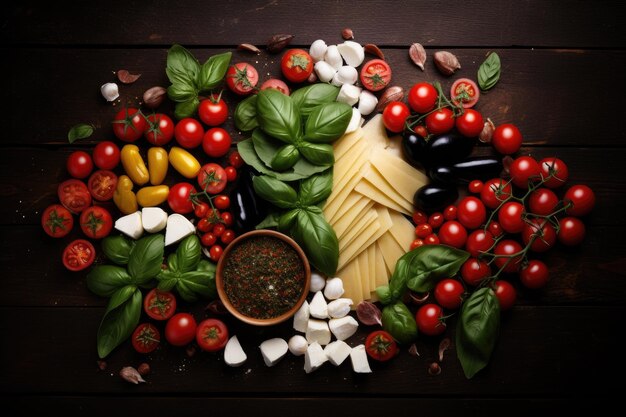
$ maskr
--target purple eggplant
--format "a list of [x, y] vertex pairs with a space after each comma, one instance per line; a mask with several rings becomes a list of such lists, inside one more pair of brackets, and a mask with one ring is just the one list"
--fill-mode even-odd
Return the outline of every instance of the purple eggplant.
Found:
[[503, 167], [500, 159], [493, 157], [472, 157], [451, 165], [443, 165], [432, 168], [429, 172], [429, 175], [432, 180], [442, 183], [451, 184], [465, 183], [474, 180], [480, 180], [484, 181], [499, 176]]
[[458, 197], [458, 191], [456, 185], [432, 183], [424, 186], [417, 190], [414, 196], [414, 206], [418, 209], [425, 211], [429, 213], [436, 211], [441, 211], [449, 205], [455, 202]]

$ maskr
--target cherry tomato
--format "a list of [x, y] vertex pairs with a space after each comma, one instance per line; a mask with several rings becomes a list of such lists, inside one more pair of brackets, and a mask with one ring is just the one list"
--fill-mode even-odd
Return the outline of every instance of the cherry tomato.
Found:
[[463, 300], [464, 288], [462, 284], [457, 280], [448, 278], [440, 281], [436, 286], [434, 292], [435, 298], [442, 307], [449, 309], [458, 309], [461, 305]]
[[455, 121], [455, 125], [458, 131], [463, 135], [469, 138], [474, 138], [479, 136], [483, 129], [484, 125], [484, 120], [482, 116], [478, 111], [471, 109], [467, 109], [463, 114], [457, 117]]
[[194, 209], [193, 203], [190, 195], [196, 192], [196, 189], [191, 184], [184, 182], [173, 185], [170, 189], [167, 200], [170, 207], [174, 212], [182, 214], [191, 213]]
[[445, 220], [456, 220], [458, 211], [456, 206], [452, 205], [450, 205], [444, 209], [443, 214]]
[[170, 117], [164, 114], [158, 113], [147, 116], [148, 128], [145, 130], [144, 135], [147, 141], [152, 145], [161, 146], [171, 141], [174, 136], [174, 123]]
[[498, 299], [500, 305], [500, 309], [503, 311], [509, 310], [514, 305], [516, 298], [516, 291], [514, 287], [508, 282], [503, 280], [498, 280], [495, 284], [495, 294]]
[[191, 149], [195, 148], [201, 144], [204, 136], [204, 130], [201, 124], [196, 120], [192, 118], [183, 118], [176, 124], [174, 134], [176, 140], [180, 146], [187, 149]]
[[238, 151], [234, 151], [229, 154], [228, 159], [229, 163], [233, 166], [238, 169], [244, 165], [244, 162], [240, 155]]
[[80, 179], [86, 178], [90, 174], [93, 169], [93, 163], [90, 155], [85, 152], [81, 151], [75, 151], [68, 156], [66, 163], [66, 167], [68, 172], [72, 177]]
[[68, 244], [64, 250], [62, 256], [63, 263], [66, 268], [71, 271], [80, 271], [90, 266], [94, 262], [95, 256], [95, 248], [89, 241], [82, 239], [77, 239]]
[[480, 229], [474, 231], [468, 236], [465, 247], [472, 257], [478, 257], [483, 252], [487, 252], [492, 246], [496, 242], [491, 232]]
[[272, 78], [267, 80], [261, 85], [260, 90], [274, 89], [282, 93], [287, 96], [289, 96], [290, 92], [288, 87], [286, 83], [281, 80]]
[[413, 241], [410, 246], [410, 250], [413, 250], [417, 248], [425, 245], [425, 244], [424, 240], [418, 238]]
[[113, 220], [111, 214], [104, 207], [96, 206], [90, 206], [81, 213], [79, 221], [80, 221], [80, 226], [84, 234], [91, 239], [100, 239], [109, 235], [113, 226]]
[[229, 338], [229, 333], [227, 327], [221, 320], [215, 319], [206, 319], [197, 326], [196, 335], [196, 342], [202, 350], [210, 352], [215, 352], [224, 348]]
[[243, 62], [241, 62], [230, 66], [226, 75], [226, 83], [230, 90], [239, 95], [247, 95], [251, 93], [257, 85], [259, 77], [256, 69], [251, 64]]
[[436, 229], [440, 227], [443, 223], [444, 222], [444, 218], [443, 214], [439, 212], [435, 212], [430, 215], [428, 219], [428, 224], [434, 229]]
[[512, 192], [512, 187], [504, 180], [500, 178], [495, 178], [485, 182], [483, 189], [480, 194], [480, 197], [486, 207], [493, 209], [497, 208], [500, 204], [510, 196]]
[[162, 291], [155, 288], [148, 292], [144, 299], [144, 310], [149, 317], [155, 320], [166, 320], [170, 318], [174, 315], [177, 305], [176, 297], [170, 291]]
[[492, 234], [494, 238], [496, 238], [500, 236], [504, 233], [500, 224], [496, 221], [492, 221], [488, 226], [488, 231]]
[[[474, 106], [477, 102], [480, 96], [480, 92], [478, 86], [473, 80], [466, 78], [460, 78], [454, 82], [451, 88], [450, 93], [451, 100], [457, 104], [459, 104], [468, 109]], [[481, 122], [481, 131], [483, 126]]]
[[204, 152], [210, 157], [217, 158], [224, 156], [229, 150], [232, 142], [231, 137], [227, 131], [219, 127], [215, 127], [208, 130], [204, 135], [202, 143]]
[[196, 335], [196, 331], [197, 325], [196, 321], [192, 315], [187, 313], [177, 313], [168, 320], [165, 329], [165, 338], [172, 346], [183, 346], [193, 341]]
[[221, 125], [227, 120], [228, 114], [228, 107], [225, 101], [220, 96], [212, 95], [207, 99], [201, 101], [198, 107], [198, 116], [202, 122], [209, 126], [213, 127]]
[[113, 132], [117, 138], [125, 142], [134, 142], [140, 138], [148, 127], [148, 124], [144, 115], [137, 108], [124, 108], [118, 112], [114, 118], [113, 125]]
[[407, 106], [403, 103], [398, 101], [391, 101], [385, 108], [383, 112], [383, 122], [386, 128], [390, 131], [396, 133], [402, 132], [404, 128], [406, 119], [410, 115], [410, 111]]
[[313, 59], [307, 52], [301, 49], [289, 49], [283, 56], [281, 60], [281, 70], [285, 78], [290, 81], [295, 83], [299, 83], [307, 80], [313, 70]]
[[545, 186], [552, 189], [560, 187], [565, 184], [569, 176], [568, 167], [562, 160], [555, 157], [549, 157], [543, 159], [539, 162], [542, 179], [549, 179], [543, 183]]
[[485, 261], [474, 258], [470, 258], [461, 266], [461, 277], [465, 283], [472, 286], [476, 286], [480, 284], [483, 280], [491, 275], [491, 269], [489, 265]]
[[367, 89], [371, 91], [380, 91], [389, 85], [392, 74], [391, 69], [388, 63], [381, 59], [374, 59], [364, 64], [360, 72], [360, 80], [362, 85]]
[[58, 187], [58, 196], [62, 205], [74, 214], [78, 214], [91, 205], [92, 199], [91, 195], [86, 185], [82, 181], [74, 179], [63, 181]]
[[201, 203], [195, 204], [194, 211], [194, 215], [198, 218], [202, 218], [206, 217], [207, 214], [209, 209], [209, 205], [208, 204], [204, 202], [199, 202]]
[[210, 259], [214, 262], [218, 262], [221, 257], [223, 253], [223, 248], [219, 245], [212, 245], [209, 251]]
[[224, 195], [218, 195], [214, 198], [213, 199], [213, 203], [216, 208], [222, 210], [228, 209], [230, 206], [230, 199], [228, 196]]
[[557, 237], [555, 229], [547, 220], [538, 218], [530, 220], [530, 223], [526, 223], [522, 232], [522, 239], [525, 245], [528, 245], [533, 235], [537, 236], [534, 240], [530, 248], [533, 252], [544, 252], [553, 247], [556, 241]]
[[206, 247], [209, 247], [213, 245], [217, 242], [217, 236], [214, 234], [209, 232], [202, 235], [201, 240], [202, 245]]
[[146, 354], [154, 351], [160, 345], [160, 333], [156, 327], [150, 323], [142, 323], [137, 326], [131, 337], [131, 342], [134, 349], [139, 353]]
[[558, 238], [561, 243], [567, 246], [575, 246], [581, 243], [584, 239], [586, 231], [584, 223], [579, 219], [575, 217], [565, 217], [559, 221], [559, 227]]
[[98, 170], [91, 175], [88, 181], [88, 189], [94, 199], [100, 201], [108, 201], [113, 197], [118, 181], [118, 177], [113, 172], [105, 170]]
[[438, 98], [438, 92], [432, 84], [424, 82], [414, 84], [408, 93], [408, 103], [412, 110], [418, 113], [424, 114], [434, 109], [436, 103]]
[[479, 180], [474, 180], [469, 183], [468, 187], [468, 191], [471, 193], [476, 194], [480, 194], [484, 186], [483, 182]]
[[520, 280], [525, 287], [532, 289], [536, 289], [544, 287], [547, 283], [549, 279], [549, 272], [548, 268], [544, 262], [537, 260], [531, 260], [526, 267], [522, 268], [520, 272]]
[[419, 225], [428, 222], [428, 216], [425, 212], [420, 210], [416, 210], [413, 214], [412, 219], [415, 225]]
[[226, 229], [226, 227], [225, 225], [221, 223], [218, 223], [214, 225], [213, 230], [213, 234], [218, 237], [220, 237]]
[[590, 213], [595, 205], [595, 195], [591, 188], [585, 185], [574, 185], [567, 190], [563, 199], [565, 204], [572, 204], [566, 209], [566, 213], [573, 216], [584, 216]]
[[457, 218], [460, 223], [468, 229], [475, 229], [485, 222], [486, 218], [486, 211], [485, 206], [481, 200], [473, 196], [469, 196], [462, 199], [457, 206], [458, 210]]
[[494, 260], [494, 263], [498, 269], [506, 266], [502, 271], [510, 273], [516, 272], [520, 265], [521, 255], [513, 257], [510, 256], [522, 251], [521, 245], [515, 241], [506, 239], [508, 240], [503, 240], [497, 243], [494, 251], [495, 255], [506, 257], [499, 257]]
[[204, 165], [203, 165], [197, 178], [199, 186], [210, 194], [217, 194], [222, 192], [225, 188], [227, 184], [227, 178], [226, 173], [222, 167], [215, 163], [209, 163]]
[[74, 222], [73, 218], [69, 210], [59, 204], [55, 204], [46, 208], [42, 214], [41, 223], [44, 230], [49, 236], [56, 238], [60, 238], [65, 236], [72, 230]]
[[559, 202], [558, 198], [554, 192], [548, 189], [544, 188], [539, 188], [530, 193], [528, 201], [531, 213], [542, 215], [548, 215], [554, 212]]
[[444, 222], [439, 230], [438, 235], [441, 243], [447, 245], [457, 248], [462, 248], [465, 244], [467, 237], [467, 232], [464, 226], [460, 223], [454, 220]]
[[524, 206], [517, 202], [509, 201], [502, 206], [498, 212], [498, 220], [504, 231], [508, 233], [519, 233], [524, 229], [525, 223], [523, 216], [525, 212]]
[[92, 153], [94, 164], [100, 169], [107, 170], [111, 170], [117, 167], [120, 161], [120, 151], [118, 147], [113, 142], [109, 141], [104, 141], [97, 144], [94, 149]]
[[226, 229], [222, 234], [220, 238], [221, 241], [226, 245], [230, 244], [234, 239], [235, 237], [235, 233], [234, 231], [230, 229]]
[[398, 348], [396, 343], [391, 334], [383, 330], [377, 330], [368, 335], [365, 342], [365, 349], [367, 353], [371, 358], [382, 362], [387, 361], [395, 357], [398, 352]]
[[237, 176], [237, 171], [234, 167], [230, 166], [228, 166], [224, 168], [225, 174], [226, 172], [227, 181], [229, 182], [233, 182], [236, 180]]
[[433, 232], [432, 228], [428, 223], [425, 223], [418, 225], [415, 230], [415, 233], [418, 238], [422, 238], [423, 239], [429, 235]]
[[540, 169], [539, 165], [535, 159], [529, 156], [522, 156], [515, 159], [510, 165], [509, 169], [512, 181], [514, 185], [520, 188], [526, 189], [529, 183], [540, 180]]
[[435, 135], [442, 134], [448, 132], [453, 128], [455, 124], [454, 113], [448, 108], [443, 108], [429, 114], [425, 119], [426, 126], [429, 132]]
[[419, 332], [426, 335], [433, 336], [441, 334], [446, 330], [446, 324], [443, 318], [443, 309], [438, 305], [430, 303], [432, 304], [426, 304], [420, 307], [416, 314], [416, 320]]
[[208, 218], [203, 218], [198, 222], [198, 226], [197, 226], [199, 231], [205, 233], [211, 231], [213, 227], [213, 225]]
[[424, 244], [427, 245], [436, 245], [440, 244], [440, 241], [437, 235], [438, 234], [433, 233], [429, 235], [424, 239]]
[[518, 128], [512, 124], [502, 124], [495, 129], [491, 142], [494, 148], [501, 154], [509, 155], [518, 151], [522, 143], [522, 136]]
[[423, 138], [427, 138], [429, 135], [429, 133], [424, 125], [418, 124], [420, 125], [413, 126], [412, 128], [415, 133]]

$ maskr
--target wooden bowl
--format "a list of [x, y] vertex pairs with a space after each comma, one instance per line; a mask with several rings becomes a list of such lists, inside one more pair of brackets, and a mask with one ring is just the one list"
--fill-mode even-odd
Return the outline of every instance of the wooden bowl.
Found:
[[[286, 235], [272, 230], [255, 230], [244, 234], [236, 238], [225, 250], [218, 262], [215, 277], [217, 290], [219, 297], [226, 308], [233, 316], [246, 323], [258, 326], [268, 326], [277, 324], [287, 320], [293, 316], [303, 304], [309, 292], [311, 274], [309, 262], [300, 246], [292, 239]], [[305, 279], [301, 294], [297, 301], [289, 310], [278, 316], [267, 318], [255, 318], [244, 314], [236, 309], [229, 299], [224, 287], [224, 281], [223, 270], [230, 253], [241, 243], [252, 238], [263, 237], [263, 236], [276, 238], [286, 243], [294, 249], [302, 263], [304, 269]]]

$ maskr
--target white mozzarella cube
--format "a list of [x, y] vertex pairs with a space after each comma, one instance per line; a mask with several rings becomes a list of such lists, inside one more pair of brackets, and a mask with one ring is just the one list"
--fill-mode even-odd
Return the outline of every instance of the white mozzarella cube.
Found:
[[227, 343], [225, 347], [224, 354], [224, 359], [227, 365], [233, 367], [237, 367], [242, 365], [247, 360], [247, 356], [243, 350], [238, 340], [237, 336], [232, 336]]
[[353, 347], [350, 353], [351, 362], [352, 362], [353, 371], [357, 373], [370, 373], [372, 372], [369, 364], [365, 347], [363, 344]]
[[313, 343], [316, 342], [323, 346], [328, 344], [331, 339], [331, 333], [327, 322], [322, 320], [313, 319], [309, 319], [306, 332], [306, 338], [309, 343]]
[[343, 341], [339, 340], [331, 343], [327, 345], [324, 349], [324, 351], [330, 363], [335, 366], [339, 366], [349, 356], [352, 349], [348, 344]]
[[288, 346], [289, 350], [293, 355], [298, 356], [304, 355], [308, 347], [308, 342], [303, 336], [299, 335], [294, 335], [289, 339]]
[[305, 300], [299, 310], [295, 313], [293, 321], [293, 327], [296, 331], [304, 333], [307, 329], [308, 321], [310, 316], [309, 309], [309, 303]]
[[365, 57], [364, 53], [364, 49], [359, 43], [352, 41], [345, 41], [345, 42], [337, 46], [338, 50], [340, 54], [348, 65], [356, 68], [363, 62]]
[[343, 65], [343, 61], [337, 45], [332, 45], [327, 48], [324, 59], [324, 61], [336, 70], [337, 70]]
[[142, 225], [145, 231], [149, 233], [156, 233], [162, 231], [166, 227], [167, 223], [168, 216], [166, 212], [162, 209], [158, 207], [144, 207], [141, 212], [141, 217]]
[[322, 292], [318, 291], [314, 296], [309, 306], [309, 312], [311, 316], [315, 318], [322, 319], [328, 318], [327, 303]]
[[314, 65], [314, 69], [320, 81], [327, 83], [331, 82], [337, 70], [330, 65], [330, 64], [325, 61], [319, 61]]
[[184, 216], [180, 214], [172, 214], [168, 217], [167, 221], [165, 239], [165, 246], [167, 246], [178, 242], [184, 238], [194, 233], [195, 233], [195, 226]]
[[318, 343], [315, 342], [308, 346], [305, 355], [305, 362], [304, 369], [306, 373], [310, 373], [316, 370], [324, 364], [327, 360], [326, 354], [322, 348]]
[[288, 350], [288, 343], [284, 339], [280, 338], [274, 338], [265, 341], [259, 346], [265, 363], [269, 367], [273, 366], [277, 363], [285, 356]]
[[116, 220], [115, 225], [115, 229], [132, 238], [132, 239], [136, 239], [140, 238], [144, 231], [142, 223], [141, 212], [137, 210], [137, 212], [129, 214], [120, 218]]
[[362, 89], [356, 86], [348, 84], [344, 84], [341, 88], [336, 100], [338, 102], [342, 102], [352, 106], [358, 102], [360, 93]]
[[309, 53], [315, 63], [319, 61], [323, 60], [326, 53], [328, 47], [324, 40], [318, 39], [312, 43], [309, 49]]
[[363, 90], [360, 94], [359, 99], [358, 109], [360, 113], [364, 116], [368, 115], [372, 113], [376, 107], [378, 103], [378, 99], [374, 94], [367, 90]]
[[352, 336], [356, 332], [358, 328], [358, 322], [351, 316], [345, 316], [345, 317], [334, 319], [329, 320], [329, 326], [330, 330], [335, 337], [339, 340], [345, 340]]
[[341, 298], [331, 301], [328, 305], [328, 313], [331, 318], [341, 318], [347, 316], [349, 313], [353, 304], [353, 300], [348, 298]]

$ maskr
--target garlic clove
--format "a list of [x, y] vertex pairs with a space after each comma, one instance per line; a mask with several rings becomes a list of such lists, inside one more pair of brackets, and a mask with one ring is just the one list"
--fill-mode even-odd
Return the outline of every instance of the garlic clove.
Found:
[[288, 344], [289, 351], [295, 356], [300, 356], [304, 355], [308, 347], [308, 343], [305, 337], [298, 335], [294, 335], [289, 339]]
[[344, 291], [343, 282], [340, 277], [337, 277], [327, 280], [326, 285], [324, 292], [325, 297], [330, 300], [335, 300], [339, 298], [343, 295]]
[[328, 303], [328, 313], [331, 318], [340, 318], [344, 317], [348, 315], [353, 304], [353, 300], [348, 298], [339, 298]]
[[348, 65], [356, 68], [361, 65], [364, 60], [365, 54], [363, 46], [356, 42], [352, 41], [346, 41], [341, 44], [337, 46], [338, 50], [340, 54]]
[[358, 109], [361, 115], [365, 116], [371, 114], [374, 110], [378, 103], [378, 99], [374, 94], [367, 90], [363, 90], [359, 96]]
[[144, 383], [146, 382], [142, 377], [138, 371], [138, 370], [132, 367], [128, 366], [121, 368], [119, 375], [125, 380], [131, 383], [135, 384]]
[[358, 128], [362, 126], [364, 120], [361, 116], [361, 114], [358, 109], [354, 108], [353, 109], [353, 114], [344, 134], [348, 134], [353, 132], [357, 130]]
[[347, 104], [351, 106], [355, 105], [358, 101], [362, 89], [356, 86], [348, 84], [344, 84], [341, 88], [336, 100], [338, 102], [342, 102]]
[[111, 102], [115, 100], [119, 97], [119, 89], [117, 84], [115, 83], [106, 83], [101, 86], [101, 93], [104, 98], [109, 102]]
[[326, 53], [324, 57], [324, 61], [331, 65], [336, 71], [343, 65], [343, 61], [337, 45], [332, 45], [327, 48]]
[[324, 40], [318, 39], [312, 43], [309, 49], [309, 53], [315, 63], [323, 60], [326, 53], [328, 47]]
[[320, 81], [327, 83], [331, 82], [334, 76], [337, 71], [330, 64], [325, 61], [318, 61], [314, 66], [315, 71]]
[[324, 287], [326, 283], [326, 279], [324, 276], [317, 272], [312, 272], [311, 275], [310, 292], [314, 293], [322, 290]]

